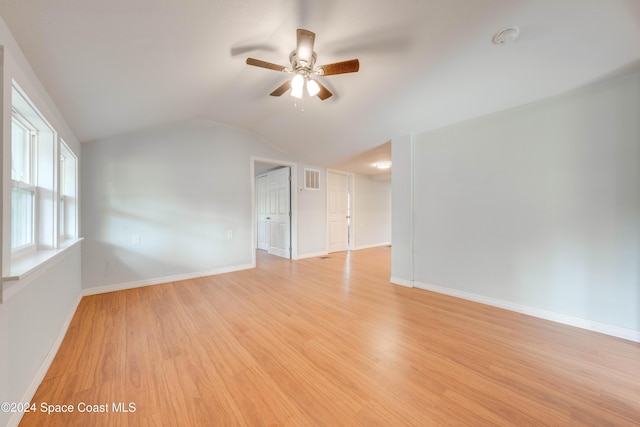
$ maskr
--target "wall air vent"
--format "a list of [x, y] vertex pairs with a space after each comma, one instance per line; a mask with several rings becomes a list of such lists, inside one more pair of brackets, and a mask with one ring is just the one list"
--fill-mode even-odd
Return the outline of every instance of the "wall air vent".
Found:
[[305, 190], [320, 190], [320, 171], [311, 169], [306, 169], [305, 167], [304, 171], [305, 175], [304, 180], [304, 186]]

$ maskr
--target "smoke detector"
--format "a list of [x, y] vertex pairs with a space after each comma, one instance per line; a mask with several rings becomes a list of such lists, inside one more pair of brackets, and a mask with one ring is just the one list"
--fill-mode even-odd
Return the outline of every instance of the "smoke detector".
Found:
[[519, 34], [521, 30], [516, 26], [512, 26], [514, 27], [509, 27], [502, 30], [495, 34], [493, 38], [493, 43], [497, 45], [502, 45], [509, 44], [515, 41]]

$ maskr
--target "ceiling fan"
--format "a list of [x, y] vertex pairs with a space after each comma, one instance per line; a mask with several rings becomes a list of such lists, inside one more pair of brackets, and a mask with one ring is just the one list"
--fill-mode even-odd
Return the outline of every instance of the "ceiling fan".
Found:
[[289, 54], [290, 68], [280, 65], [252, 58], [247, 58], [246, 63], [253, 66], [294, 74], [295, 75], [269, 94], [273, 96], [280, 96], [291, 88], [291, 95], [299, 99], [302, 98], [304, 86], [310, 96], [317, 96], [322, 100], [332, 97], [332, 92], [311, 76], [327, 76], [339, 74], [357, 72], [359, 68], [359, 59], [354, 59], [315, 67], [316, 53], [313, 49], [315, 38], [315, 33], [304, 29], [297, 29], [297, 48]]

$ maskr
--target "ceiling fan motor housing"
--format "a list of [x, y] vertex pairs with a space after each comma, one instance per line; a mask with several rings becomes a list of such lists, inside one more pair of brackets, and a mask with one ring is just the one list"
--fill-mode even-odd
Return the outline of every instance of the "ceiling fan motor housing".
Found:
[[309, 75], [312, 71], [315, 65], [316, 59], [317, 57], [315, 51], [311, 54], [311, 61], [309, 62], [305, 59], [298, 59], [298, 50], [293, 50], [289, 57], [293, 72]]

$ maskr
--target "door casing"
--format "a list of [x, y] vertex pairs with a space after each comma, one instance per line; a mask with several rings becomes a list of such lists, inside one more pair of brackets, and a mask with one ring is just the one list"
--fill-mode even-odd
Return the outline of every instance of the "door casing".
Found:
[[257, 220], [256, 197], [256, 177], [255, 173], [256, 167], [256, 163], [263, 163], [272, 164], [274, 167], [279, 166], [291, 167], [291, 182], [290, 180], [291, 196], [290, 200], [291, 206], [291, 227], [290, 231], [291, 247], [291, 259], [298, 259], [297, 222], [298, 222], [297, 213], [297, 200], [298, 196], [297, 191], [292, 191], [298, 187], [298, 179], [297, 166], [295, 163], [281, 160], [252, 156], [250, 159], [251, 205], [252, 229], [251, 237], [252, 257], [252, 265], [256, 266], [257, 232]]

